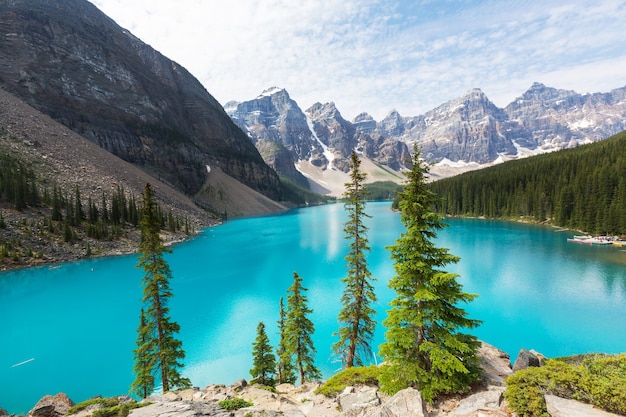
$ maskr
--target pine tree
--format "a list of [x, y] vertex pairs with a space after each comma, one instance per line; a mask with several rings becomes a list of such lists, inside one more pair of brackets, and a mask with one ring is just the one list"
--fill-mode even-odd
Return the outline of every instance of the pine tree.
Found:
[[155, 378], [153, 372], [155, 365], [156, 356], [152, 350], [154, 346], [151, 330], [146, 319], [144, 310], [142, 307], [140, 317], [140, 323], [137, 330], [137, 338], [136, 343], [138, 348], [134, 350], [134, 371], [136, 378], [131, 387], [131, 393], [135, 394], [144, 399], [153, 392], [155, 384]]
[[459, 258], [449, 253], [447, 248], [437, 248], [433, 242], [438, 230], [444, 227], [443, 218], [433, 211], [437, 198], [425, 185], [426, 167], [420, 158], [420, 152], [416, 149], [413, 156], [413, 167], [408, 176], [408, 181], [400, 197], [401, 221], [407, 229], [390, 248], [396, 274], [388, 284], [396, 293], [387, 316], [383, 323], [387, 329], [385, 342], [381, 346], [380, 353], [388, 364], [384, 367], [380, 378], [382, 390], [390, 394], [407, 387], [414, 387], [420, 390], [424, 399], [432, 403], [439, 393], [466, 391], [471, 384], [479, 379], [480, 375], [476, 353], [479, 343], [474, 336], [461, 333], [463, 329], [476, 327], [480, 322], [466, 317], [466, 313], [459, 305], [473, 300], [475, 295], [463, 292], [462, 287], [457, 281], [458, 274], [446, 272], [442, 268], [449, 264], [458, 262]]
[[278, 324], [280, 340], [276, 352], [277, 359], [276, 370], [276, 377], [278, 384], [288, 383], [290, 384], [294, 384], [296, 380], [292, 358], [287, 348], [286, 342], [287, 338], [286, 331], [286, 314], [282, 296], [279, 303], [280, 307]]
[[169, 266], [163, 257], [163, 253], [169, 251], [164, 247], [160, 234], [160, 220], [157, 215], [157, 206], [151, 186], [147, 183], [143, 196], [143, 206], [141, 210], [141, 240], [139, 248], [140, 256], [138, 266], [144, 270], [143, 285], [144, 289], [142, 301], [145, 305], [145, 316], [148, 338], [145, 343], [150, 346], [150, 352], [155, 356], [154, 365], [154, 371], [160, 373], [163, 392], [173, 389], [191, 387], [190, 380], [181, 376], [179, 370], [183, 365], [180, 361], [186, 356], [182, 347], [182, 343], [173, 336], [180, 331], [180, 326], [171, 320], [169, 314], [168, 301], [173, 295], [170, 288], [169, 282], [172, 276]]
[[265, 330], [265, 326], [263, 322], [259, 322], [257, 329], [257, 336], [255, 341], [253, 344], [253, 367], [250, 371], [250, 373], [253, 378], [252, 383], [257, 383], [266, 386], [274, 386], [276, 382], [274, 375], [276, 364], [275, 358]]
[[295, 357], [295, 364], [299, 373], [301, 384], [312, 380], [321, 378], [321, 374], [314, 364], [314, 359], [316, 351], [313, 344], [312, 335], [314, 332], [314, 323], [307, 317], [313, 311], [307, 307], [308, 300], [304, 293], [307, 289], [302, 286], [302, 278], [294, 271], [294, 281], [287, 291], [291, 293], [287, 298], [287, 305], [285, 329], [286, 331], [286, 350]]
[[371, 273], [368, 268], [365, 253], [370, 250], [367, 235], [368, 228], [363, 224], [363, 220], [369, 217], [365, 211], [365, 201], [366, 193], [363, 183], [366, 176], [360, 169], [360, 160], [354, 151], [351, 157], [351, 171], [350, 176], [351, 182], [345, 184], [346, 189], [344, 196], [346, 200], [345, 207], [348, 213], [348, 220], [345, 225], [344, 230], [346, 239], [350, 240], [350, 250], [346, 257], [347, 267], [347, 276], [341, 280], [345, 287], [341, 299], [342, 309], [337, 317], [340, 323], [339, 340], [333, 347], [334, 351], [341, 356], [343, 365], [347, 368], [357, 365], [362, 366], [365, 358], [371, 358], [372, 353], [370, 344], [373, 338], [376, 323], [373, 318], [375, 311], [371, 306], [377, 299], [371, 282]]
[[74, 212], [75, 218], [74, 222], [76, 225], [80, 225], [82, 221], [86, 219], [85, 213], [82, 206], [81, 195], [78, 186], [76, 186], [75, 189], [75, 205]]

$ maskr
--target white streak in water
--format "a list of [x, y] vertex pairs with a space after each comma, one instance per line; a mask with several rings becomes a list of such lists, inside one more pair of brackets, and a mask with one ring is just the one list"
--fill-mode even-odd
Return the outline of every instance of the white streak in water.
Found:
[[12, 364], [11, 368], [14, 368], [25, 364], [31, 362], [35, 360], [35, 358], [31, 358], [27, 360], [13, 365]]

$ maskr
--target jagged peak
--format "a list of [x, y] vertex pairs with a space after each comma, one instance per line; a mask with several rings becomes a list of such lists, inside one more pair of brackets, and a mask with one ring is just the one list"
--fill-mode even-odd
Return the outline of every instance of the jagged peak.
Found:
[[365, 122], [370, 121], [375, 121], [373, 117], [368, 113], [366, 112], [362, 112], [353, 119], [353, 123]]
[[267, 97], [283, 92], [288, 94], [284, 88], [283, 88], [275, 86], [269, 88], [262, 91], [262, 92], [257, 98]]
[[468, 90], [464, 96], [462, 97], [463, 99], [470, 98], [487, 98], [486, 94], [479, 88], [473, 88], [469, 90]]
[[399, 112], [395, 109], [392, 109], [387, 115], [384, 119], [386, 120], [390, 119], [394, 118], [392, 119], [402, 118], [402, 117]]
[[335, 103], [331, 101], [323, 104], [319, 102], [317, 102], [310, 106], [306, 111], [308, 113], [315, 113], [313, 112], [322, 113], [320, 112], [327, 113], [339, 113], [338, 109], [336, 108]]

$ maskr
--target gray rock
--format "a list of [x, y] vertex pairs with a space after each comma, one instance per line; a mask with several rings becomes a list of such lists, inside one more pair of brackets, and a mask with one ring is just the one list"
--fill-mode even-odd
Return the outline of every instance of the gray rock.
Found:
[[0, 409], [0, 416], [8, 416], [8, 412], [5, 410], [1, 408]]
[[241, 379], [237, 381], [230, 387], [232, 388], [236, 391], [240, 390], [244, 388], [248, 385], [248, 383], [245, 379]]
[[482, 381], [484, 386], [505, 386], [504, 379], [512, 373], [510, 357], [507, 353], [483, 341], [478, 351], [477, 355], [481, 362], [481, 366], [483, 370], [483, 377]]
[[591, 405], [583, 403], [573, 400], [565, 399], [552, 395], [545, 395], [545, 399], [548, 412], [551, 417], [618, 417], [618, 415], [601, 410], [596, 408]]
[[407, 388], [397, 393], [383, 404], [379, 409], [372, 410], [372, 413], [367, 415], [367, 417], [427, 417], [428, 415], [425, 404], [420, 392], [412, 388]]
[[489, 390], [480, 392], [473, 394], [468, 397], [461, 400], [458, 407], [453, 411], [452, 415], [457, 416], [468, 416], [479, 411], [490, 411], [497, 410], [501, 405], [503, 397], [504, 388], [494, 388]]
[[284, 412], [284, 417], [306, 417], [306, 415], [301, 410], [297, 409], [292, 409], [294, 410], [289, 410]]
[[529, 351], [525, 349], [521, 349], [515, 362], [513, 368], [513, 372], [514, 372], [531, 367], [537, 367], [541, 366], [541, 362], [539, 357], [535, 352]]
[[131, 410], [128, 417], [198, 417], [202, 416], [219, 417], [232, 417], [235, 413], [223, 409], [214, 403], [179, 401], [169, 402], [166, 401], [162, 402], [157, 402], [144, 407]]
[[253, 407], [249, 407], [247, 408], [243, 408], [235, 411], [234, 416], [237, 417], [246, 417], [250, 416], [255, 417], [283, 417], [283, 414], [277, 411], [271, 410], [267, 410], [259, 408]]
[[58, 417], [67, 414], [67, 411], [75, 404], [72, 400], [68, 398], [66, 394], [62, 393], [59, 393], [54, 396], [47, 395], [40, 399], [33, 409], [31, 409], [27, 415], [29, 417]]
[[345, 411], [351, 408], [360, 407], [360, 408], [380, 405], [380, 400], [377, 394], [377, 388], [373, 387], [364, 386], [359, 388], [352, 387], [348, 387], [338, 396], [337, 400], [342, 411]]

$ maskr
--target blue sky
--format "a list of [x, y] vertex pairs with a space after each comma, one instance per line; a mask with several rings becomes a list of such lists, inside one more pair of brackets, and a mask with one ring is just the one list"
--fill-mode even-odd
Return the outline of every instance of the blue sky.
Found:
[[377, 0], [324, 0], [299, 2], [288, 0], [90, 0], [100, 9], [143, 41], [188, 69], [222, 105], [231, 100], [242, 101], [252, 99], [269, 87], [284, 87], [304, 111], [315, 102], [334, 102], [344, 118], [350, 120], [364, 110], [380, 121], [394, 108], [404, 116], [417, 116], [474, 88], [481, 88], [496, 105], [503, 107], [518, 97], [536, 81], [557, 88], [586, 92], [606, 92], [626, 85], [626, 1], [549, 0], [509, 1], [433, 0], [411, 1]]

